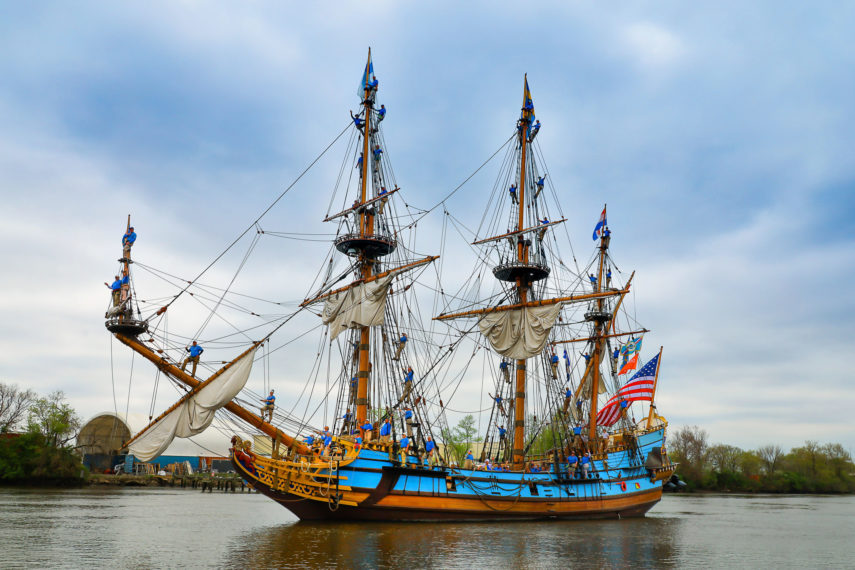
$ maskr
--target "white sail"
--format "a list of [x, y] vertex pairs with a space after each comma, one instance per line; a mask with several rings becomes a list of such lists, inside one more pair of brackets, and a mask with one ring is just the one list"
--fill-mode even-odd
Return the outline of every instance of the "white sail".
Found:
[[554, 325], [561, 309], [561, 303], [537, 307], [529, 307], [501, 312], [487, 313], [479, 322], [479, 327], [483, 336], [487, 338], [495, 351], [503, 356], [513, 359], [527, 359], [541, 352], [545, 346], [551, 329]]
[[390, 274], [384, 277], [368, 283], [357, 285], [327, 298], [322, 313], [322, 321], [329, 326], [331, 339], [334, 339], [344, 330], [369, 326], [378, 326], [383, 324], [388, 290], [395, 274]]
[[252, 367], [255, 350], [252, 350], [198, 392], [185, 401], [137, 439], [130, 444], [129, 452], [141, 461], [148, 461], [163, 453], [175, 437], [186, 438], [199, 434], [212, 423], [216, 411], [231, 401], [245, 385]]

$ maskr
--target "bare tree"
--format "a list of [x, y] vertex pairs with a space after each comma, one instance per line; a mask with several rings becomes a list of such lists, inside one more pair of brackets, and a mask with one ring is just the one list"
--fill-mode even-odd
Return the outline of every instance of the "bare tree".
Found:
[[0, 383], [0, 432], [7, 432], [12, 430], [24, 420], [30, 405], [37, 395], [31, 390], [20, 390], [17, 385], [11, 385]]
[[766, 445], [761, 447], [757, 450], [757, 454], [762, 460], [765, 472], [768, 475], [773, 474], [779, 467], [784, 454], [782, 448], [777, 445]]

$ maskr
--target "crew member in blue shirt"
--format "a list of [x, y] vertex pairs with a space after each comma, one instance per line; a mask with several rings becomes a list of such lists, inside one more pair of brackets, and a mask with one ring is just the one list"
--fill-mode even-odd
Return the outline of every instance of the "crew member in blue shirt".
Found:
[[571, 478], [575, 478], [578, 465], [578, 458], [575, 454], [571, 454], [567, 459], [568, 467], [568, 473]]
[[392, 360], [398, 361], [403, 350], [408, 340], [408, 338], [406, 334], [402, 332], [398, 343], [395, 355]]
[[509, 366], [508, 362], [504, 358], [499, 365], [500, 370], [503, 375], [504, 379], [506, 383], [510, 383], [510, 379]]
[[425, 458], [429, 466], [432, 467], [436, 464], [436, 455], [435, 451], [436, 445], [430, 436], [428, 436], [425, 445]]
[[465, 457], [465, 461], [464, 466], [465, 469], [472, 469], [474, 465], [474, 457], [471, 449], [469, 449]]
[[138, 235], [134, 231], [134, 229], [131, 225], [123, 236], [122, 240], [123, 250], [123, 254], [125, 258], [129, 257], [130, 250], [134, 243]]
[[408, 437], [412, 438], [413, 436], [412, 430], [413, 422], [413, 410], [408, 406], [404, 408], [404, 416], [406, 424], [407, 432]]
[[612, 273], [610, 267], [608, 270], [607, 268], [606, 279], [606, 287], [610, 287], [612, 277]]
[[383, 152], [379, 145], [376, 145], [373, 151], [375, 161], [379, 161]]
[[516, 185], [511, 185], [509, 189], [509, 194], [511, 198], [513, 204], [517, 204], [518, 203], [516, 190]]
[[540, 120], [536, 120], [536, 121], [531, 131], [530, 138], [528, 139], [532, 142], [538, 133], [541, 126]]
[[560, 359], [559, 358], [556, 354], [553, 354], [550, 360], [552, 368], [552, 375], [554, 379], [557, 379], [557, 371]]
[[354, 116], [352, 110], [351, 112], [351, 116], [356, 128], [361, 129], [362, 129], [363, 125], [363, 123], [362, 119], [358, 116]]
[[595, 276], [591, 273], [590, 275], [589, 273], [589, 280], [591, 283], [594, 289], [596, 289], [597, 285], [597, 277]]
[[504, 417], [506, 414], [503, 407], [503, 399], [502, 397], [497, 395], [498, 396], [493, 397], [496, 404], [500, 412]]
[[591, 357], [589, 353], [585, 352], [587, 353], [583, 353], [582, 356], [585, 360], [586, 364], [589, 362]]
[[129, 283], [129, 277], [127, 276], [121, 277], [120, 275], [116, 275], [113, 284], [103, 283], [111, 290], [112, 302], [114, 307], [119, 305], [121, 301], [121, 292], [122, 286]]
[[591, 468], [591, 459], [589, 453], [585, 453], [581, 459], [582, 477], [584, 479], [589, 479], [589, 471]]
[[191, 375], [194, 377], [199, 361], [199, 356], [203, 353], [204, 349], [194, 340], [189, 347], [185, 347], [185, 351], [189, 353], [182, 363], [181, 370], [184, 371], [189, 361], [193, 363]]
[[371, 441], [373, 433], [373, 426], [370, 421], [366, 420], [364, 424], [361, 426], [362, 432], [362, 436], [366, 443]]
[[569, 408], [570, 403], [572, 400], [573, 394], [572, 390], [568, 387], [567, 387], [565, 392], [565, 396], [563, 412], [566, 414]]
[[542, 191], [544, 187], [545, 179], [545, 175], [540, 177], [539, 177], [536, 183], [536, 187], [537, 187], [535, 195], [536, 199]]
[[409, 399], [413, 389], [413, 381], [414, 373], [411, 366], [407, 368], [404, 380], [403, 387], [403, 393], [401, 397], [398, 402], [399, 404]]
[[385, 117], [386, 116], [386, 112], [385, 105], [380, 104], [382, 105], [378, 111], [378, 123], [382, 121]]
[[400, 443], [400, 449], [401, 461], [402, 465], [406, 466], [409, 447], [410, 445], [410, 439], [406, 436], [401, 438]]
[[506, 437], [506, 429], [498, 424], [494, 424], [497, 429], [499, 434], [500, 442], [504, 441]]
[[[268, 422], [272, 422], [273, 410], [274, 410], [275, 402], [274, 390], [270, 390], [268, 397], [259, 400], [265, 404], [261, 409], [261, 417], [262, 423], [264, 420], [265, 412], [268, 412], [269, 417]], [[194, 370], [195, 373], [195, 367]]]
[[380, 441], [383, 443], [389, 443], [391, 436], [391, 421], [388, 417], [382, 426], [380, 430]]

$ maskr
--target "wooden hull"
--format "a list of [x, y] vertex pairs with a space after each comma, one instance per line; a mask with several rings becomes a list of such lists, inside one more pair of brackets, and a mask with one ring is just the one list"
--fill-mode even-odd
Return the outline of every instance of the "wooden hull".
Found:
[[387, 455], [368, 451], [338, 460], [333, 470], [330, 463], [297, 463], [270, 459], [241, 451], [232, 454], [232, 462], [243, 478], [254, 488], [289, 510], [302, 520], [377, 521], [474, 521], [571, 519], [604, 519], [642, 516], [661, 499], [662, 487], [658, 472], [636, 464], [604, 471], [591, 479], [557, 478], [548, 473], [533, 474], [437, 469], [427, 469], [411, 463], [406, 466], [390, 462]]

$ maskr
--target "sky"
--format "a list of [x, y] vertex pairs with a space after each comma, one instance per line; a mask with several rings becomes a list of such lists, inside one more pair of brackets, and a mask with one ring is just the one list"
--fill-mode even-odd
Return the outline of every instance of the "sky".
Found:
[[[140, 361], [130, 377], [126, 353], [103, 328], [103, 313], [128, 213], [141, 236], [134, 252], [142, 262], [184, 277], [196, 275], [257, 217], [347, 125], [369, 45], [389, 115], [383, 127], [397, 178], [412, 204], [429, 208], [453, 190], [506, 140], [519, 109], [523, 75], [527, 73], [542, 129], [538, 139], [580, 259], [587, 259], [591, 231], [603, 204], [608, 202], [613, 253], [625, 268], [636, 269], [633, 298], [639, 320], [652, 331], [646, 345], [664, 347], [658, 406], [674, 427], [698, 424], [714, 441], [752, 449], [771, 442], [789, 448], [810, 440], [855, 446], [855, 425], [848, 416], [855, 399], [848, 338], [855, 312], [855, 210], [855, 43], [850, 32], [855, 8], [844, 3], [751, 2], [637, 2], [602, 5], [586, 2], [453, 2], [311, 5], [282, 2], [153, 2], [142, 4], [99, 2], [0, 3], [0, 381], [45, 393], [61, 389], [83, 418], [124, 406], [147, 407], [150, 394], [128, 399], [129, 383], [150, 383], [155, 372]], [[303, 299], [309, 282], [297, 278], [315, 250], [263, 239], [258, 246], [271, 255], [263, 264], [253, 262], [234, 287], [284, 300]], [[266, 230], [320, 232], [340, 154], [302, 182], [262, 222]], [[467, 186], [446, 205], [477, 226], [479, 188]], [[175, 306], [170, 327], [189, 337], [205, 315], [191, 305]], [[211, 283], [229, 282], [234, 260], [228, 256], [210, 275]], [[429, 218], [423, 222], [428, 252], [441, 221]]]

